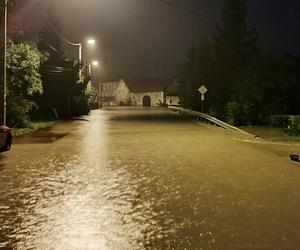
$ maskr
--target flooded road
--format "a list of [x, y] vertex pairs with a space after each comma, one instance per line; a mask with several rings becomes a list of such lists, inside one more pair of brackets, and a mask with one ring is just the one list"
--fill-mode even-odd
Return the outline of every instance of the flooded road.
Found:
[[28, 137], [17, 139], [11, 151], [1, 155], [0, 164], [0, 249], [113, 249], [254, 249], [300, 249], [300, 165], [289, 161], [288, 152], [300, 153], [297, 147], [287, 147], [248, 142], [237, 134], [225, 133], [223, 129], [211, 127], [186, 120], [163, 109], [141, 109], [118, 108], [93, 111], [90, 115], [72, 122], [57, 124], [51, 131]]

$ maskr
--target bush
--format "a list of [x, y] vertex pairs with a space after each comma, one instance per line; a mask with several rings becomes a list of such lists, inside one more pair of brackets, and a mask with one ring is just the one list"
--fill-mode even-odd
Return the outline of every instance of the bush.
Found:
[[9, 126], [23, 128], [28, 127], [30, 123], [30, 119], [29, 112], [34, 109], [37, 109], [37, 105], [32, 101], [24, 99], [18, 98], [14, 98], [12, 99], [10, 95], [7, 99], [8, 107], [7, 105], [8, 121]]
[[288, 126], [289, 122], [289, 116], [285, 115], [273, 115], [275, 116], [271, 116], [270, 123], [273, 127], [286, 128]]
[[288, 135], [293, 136], [300, 136], [300, 123], [295, 123], [297, 124], [290, 125], [289, 124], [285, 130]]
[[8, 84], [7, 87], [7, 111], [8, 123], [10, 126], [25, 127], [29, 126], [29, 113], [38, 106], [32, 101], [32, 97], [36, 94], [39, 95], [43, 93], [43, 86], [41, 76], [39, 72], [41, 64], [47, 60], [47, 56], [41, 53], [34, 44], [22, 43], [15, 44], [11, 41], [8, 41], [7, 52], [7, 80]]
[[236, 102], [229, 102], [226, 106], [226, 120], [229, 124], [238, 126], [245, 125], [249, 123], [249, 121], [247, 121], [247, 115], [244, 106]]
[[219, 117], [219, 115], [217, 111], [214, 107], [210, 107], [208, 111], [208, 114], [211, 116], [215, 117]]
[[90, 112], [90, 107], [88, 103], [89, 99], [89, 98], [85, 93], [81, 93], [81, 94], [76, 96], [72, 99], [71, 110], [71, 116], [75, 116], [86, 115]]

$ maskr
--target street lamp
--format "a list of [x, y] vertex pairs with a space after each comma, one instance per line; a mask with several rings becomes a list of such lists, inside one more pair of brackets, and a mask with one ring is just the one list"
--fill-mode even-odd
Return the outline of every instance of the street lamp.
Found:
[[[102, 107], [102, 101], [103, 95], [102, 97], [103, 90], [102, 75], [100, 72], [100, 78], [98, 84], [98, 91], [99, 105], [99, 109], [103, 108]], [[94, 60], [94, 62], [93, 60], [89, 66], [97, 67], [99, 66], [99, 62], [96, 60]], [[89, 71], [91, 72], [91, 67], [89, 67]]]
[[99, 64], [99, 62], [97, 61], [93, 61], [92, 64], [94, 66], [98, 66]]
[[[89, 63], [87, 63], [87, 70], [88, 74], [90, 77], [90, 82], [92, 82], [92, 75], [94, 70], [91, 69], [96, 68], [98, 68], [99, 64], [100, 63], [96, 60], [94, 60]], [[102, 99], [101, 95], [102, 91], [101, 89], [102, 87], [101, 76], [98, 83], [98, 95], [99, 109], [102, 108]], [[92, 86], [92, 83], [91, 84]]]
[[[77, 43], [79, 44], [72, 44], [78, 46], [79, 50], [79, 62], [81, 66], [82, 62], [82, 43]], [[93, 39], [88, 39], [87, 42], [89, 45], [93, 45], [97, 42]], [[79, 76], [81, 79], [81, 75], [82, 71], [80, 66], [79, 71]]]
[[93, 39], [89, 39], [87, 42], [88, 44], [93, 45], [97, 42]]
[[97, 67], [99, 64], [99, 62], [95, 60], [90, 63], [87, 63], [87, 68], [88, 72], [87, 70], [89, 76], [91, 76], [92, 72], [92, 66]]

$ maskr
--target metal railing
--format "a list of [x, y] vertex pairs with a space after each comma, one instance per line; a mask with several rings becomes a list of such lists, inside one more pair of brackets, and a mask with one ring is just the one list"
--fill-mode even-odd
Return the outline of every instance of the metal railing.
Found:
[[229, 124], [207, 114], [192, 110], [176, 106], [169, 106], [168, 108], [173, 111], [178, 112], [176, 113], [181, 113], [201, 118], [202, 120], [206, 120], [209, 123], [214, 124], [225, 129], [229, 129], [242, 134], [254, 137], [255, 136], [243, 130]]

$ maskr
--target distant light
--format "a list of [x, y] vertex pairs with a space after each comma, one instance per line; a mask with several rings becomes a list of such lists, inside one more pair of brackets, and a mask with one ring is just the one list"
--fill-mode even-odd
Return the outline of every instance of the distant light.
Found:
[[88, 44], [93, 45], [97, 42], [93, 39], [89, 39], [87, 42]]
[[99, 64], [99, 62], [97, 61], [93, 61], [92, 64], [94, 66], [98, 66]]

